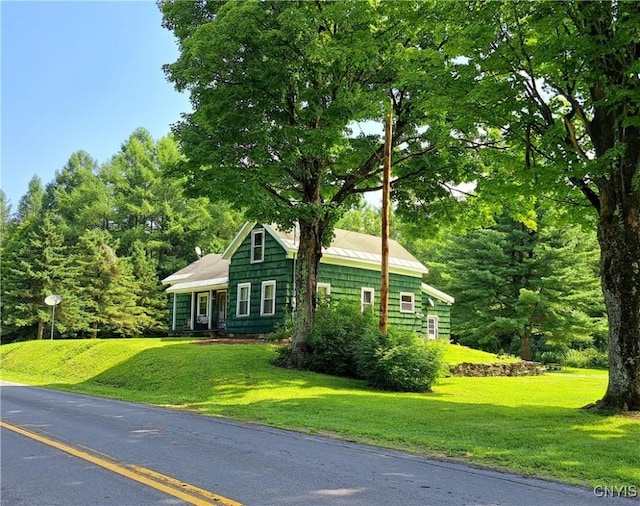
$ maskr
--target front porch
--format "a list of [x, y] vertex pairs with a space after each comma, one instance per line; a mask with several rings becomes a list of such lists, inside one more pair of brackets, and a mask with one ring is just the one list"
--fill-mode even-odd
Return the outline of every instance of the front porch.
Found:
[[225, 335], [227, 315], [227, 289], [222, 289], [182, 293], [173, 293], [169, 295], [171, 321], [169, 327], [169, 335], [206, 336], [213, 337]]

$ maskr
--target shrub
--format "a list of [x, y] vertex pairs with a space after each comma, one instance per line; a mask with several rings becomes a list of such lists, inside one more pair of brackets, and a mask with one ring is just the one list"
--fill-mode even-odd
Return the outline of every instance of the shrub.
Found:
[[566, 353], [563, 363], [565, 366], [581, 368], [602, 368], [606, 369], [608, 366], [608, 355], [604, 352], [599, 351], [594, 348], [585, 348], [587, 349], [579, 350], [569, 349]]
[[545, 351], [541, 353], [539, 357], [537, 357], [538, 361], [544, 364], [552, 364], [556, 363], [559, 364], [564, 363], [566, 355], [566, 351], [558, 350], [556, 351]]
[[421, 392], [429, 391], [438, 378], [445, 372], [443, 348], [434, 343], [427, 343], [413, 332], [392, 329], [385, 335], [380, 333], [372, 334], [361, 340], [358, 347], [357, 354], [358, 374], [366, 379], [371, 386], [385, 390]]
[[266, 339], [270, 341], [284, 341], [292, 338], [293, 332], [293, 322], [291, 314], [287, 312], [284, 318], [281, 322], [276, 323], [273, 332], [267, 334]]
[[377, 324], [372, 312], [361, 312], [358, 305], [346, 304], [334, 304], [330, 305], [322, 304], [317, 310], [314, 324], [311, 334], [308, 338], [309, 351], [304, 364], [305, 368], [318, 372], [345, 377], [357, 377], [356, 350], [359, 341], [364, 337], [377, 332]]

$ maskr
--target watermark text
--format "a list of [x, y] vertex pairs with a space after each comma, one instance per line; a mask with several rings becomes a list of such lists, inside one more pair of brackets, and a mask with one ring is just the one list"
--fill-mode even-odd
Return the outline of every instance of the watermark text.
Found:
[[623, 497], [635, 498], [640, 497], [640, 488], [636, 485], [622, 485], [607, 484], [595, 486], [593, 491], [595, 496], [604, 498]]

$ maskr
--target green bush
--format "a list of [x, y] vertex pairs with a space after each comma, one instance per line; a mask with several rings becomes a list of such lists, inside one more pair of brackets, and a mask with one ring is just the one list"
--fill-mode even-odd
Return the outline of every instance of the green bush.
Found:
[[606, 352], [599, 351], [594, 348], [588, 348], [581, 350], [570, 349], [566, 352], [563, 365], [571, 367], [584, 368], [600, 368], [604, 369], [608, 368], [608, 356]]
[[435, 343], [426, 342], [414, 332], [392, 329], [386, 335], [379, 333], [370, 335], [360, 341], [357, 352], [358, 374], [366, 379], [371, 386], [386, 390], [420, 392], [430, 391], [433, 385], [445, 371], [443, 349]]
[[350, 304], [334, 304], [330, 305], [322, 304], [317, 310], [314, 324], [311, 334], [308, 338], [309, 352], [305, 360], [304, 367], [313, 371], [339, 376], [350, 377], [357, 377], [356, 350], [358, 343], [363, 337], [377, 333], [377, 323], [372, 312], [361, 312], [359, 306]]
[[[387, 334], [382, 334], [378, 328], [378, 321], [371, 311], [361, 312], [359, 305], [345, 304], [331, 304], [333, 306], [321, 305], [317, 310], [313, 329], [306, 342], [308, 350], [303, 365], [306, 369], [330, 375], [365, 379], [373, 387], [386, 390], [422, 392], [429, 391], [434, 383], [444, 372], [443, 348], [436, 343], [428, 343], [414, 332], [391, 328]], [[292, 348], [286, 346], [281, 348], [277, 358], [274, 362], [277, 365], [288, 365]]]
[[537, 357], [537, 361], [541, 362], [545, 364], [564, 363], [566, 355], [566, 351], [562, 350], [555, 351], [544, 351]]

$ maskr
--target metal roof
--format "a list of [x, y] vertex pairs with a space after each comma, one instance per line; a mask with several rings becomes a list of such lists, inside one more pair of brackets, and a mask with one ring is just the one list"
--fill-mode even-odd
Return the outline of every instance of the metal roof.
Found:
[[[162, 284], [169, 285], [167, 292], [193, 291], [194, 288], [224, 288], [228, 283], [229, 262], [233, 254], [255, 226], [255, 223], [246, 222], [223, 254], [208, 254], [173, 274], [162, 280]], [[381, 262], [381, 238], [371, 235], [339, 229], [335, 229], [333, 238], [329, 247], [324, 247], [321, 263], [342, 265], [375, 270], [380, 270]], [[420, 277], [428, 272], [427, 268], [394, 239], [389, 241], [389, 263], [390, 271]], [[299, 244], [299, 237], [294, 229], [285, 233], [274, 226], [261, 225], [281, 245], [289, 257], [293, 258], [297, 252]], [[423, 284], [423, 290], [446, 302], [454, 302], [449, 296]]]
[[221, 254], [208, 254], [173, 274], [163, 279], [161, 283], [172, 285], [165, 291], [172, 292], [189, 291], [194, 288], [199, 287], [208, 287], [219, 286], [224, 288], [228, 283], [229, 260], [224, 259]]

